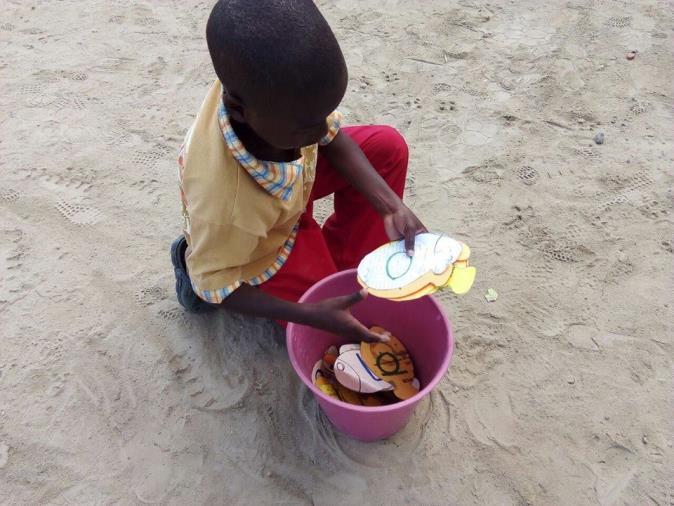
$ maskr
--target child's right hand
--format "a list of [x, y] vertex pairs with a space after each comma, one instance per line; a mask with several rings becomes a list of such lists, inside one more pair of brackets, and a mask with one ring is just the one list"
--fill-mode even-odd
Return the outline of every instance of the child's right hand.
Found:
[[327, 331], [339, 336], [347, 337], [356, 341], [381, 342], [386, 342], [389, 340], [388, 336], [378, 334], [370, 330], [356, 319], [351, 313], [350, 307], [364, 300], [367, 296], [367, 291], [364, 289], [349, 295], [326, 299], [320, 302], [311, 304], [304, 304], [309, 307], [310, 314], [309, 318], [311, 326]]

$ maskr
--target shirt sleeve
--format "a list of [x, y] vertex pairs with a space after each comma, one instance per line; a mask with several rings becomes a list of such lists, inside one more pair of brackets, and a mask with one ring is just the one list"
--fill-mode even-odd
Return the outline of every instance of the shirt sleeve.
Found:
[[189, 250], [186, 260], [192, 286], [196, 294], [202, 299], [211, 303], [220, 303], [243, 283], [242, 274], [242, 267], [248, 263], [259, 242], [260, 237], [231, 224], [215, 224], [192, 218], [190, 220]]
[[332, 142], [332, 141], [336, 136], [340, 129], [343, 119], [343, 114], [337, 110], [336, 110], [328, 116], [326, 120], [328, 128], [328, 133], [317, 143], [321, 146], [325, 146]]

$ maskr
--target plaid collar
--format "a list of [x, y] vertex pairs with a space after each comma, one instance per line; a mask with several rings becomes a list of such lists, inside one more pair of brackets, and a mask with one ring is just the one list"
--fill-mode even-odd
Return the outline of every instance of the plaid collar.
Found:
[[304, 166], [303, 157], [290, 162], [279, 162], [258, 160], [247, 150], [234, 131], [231, 125], [228, 112], [221, 98], [218, 113], [219, 124], [226, 143], [233, 156], [239, 163], [260, 186], [270, 194], [285, 201], [291, 198], [294, 185], [301, 175]]

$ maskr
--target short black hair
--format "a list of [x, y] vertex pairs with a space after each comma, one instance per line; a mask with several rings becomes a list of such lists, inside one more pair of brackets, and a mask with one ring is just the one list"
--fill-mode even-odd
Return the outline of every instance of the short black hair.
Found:
[[219, 0], [214, 7], [208, 20], [206, 31], [208, 47], [216, 74], [226, 90], [240, 94], [240, 98], [252, 102], [282, 94], [293, 97], [315, 92], [323, 87], [334, 85], [335, 80], [346, 76], [346, 65], [339, 45], [326, 20], [311, 0]]

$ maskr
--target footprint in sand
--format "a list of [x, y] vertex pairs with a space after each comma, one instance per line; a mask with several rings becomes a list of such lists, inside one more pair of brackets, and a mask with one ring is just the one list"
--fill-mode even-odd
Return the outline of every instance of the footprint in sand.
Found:
[[[252, 374], [246, 364], [249, 364], [247, 354], [251, 350], [237, 347], [233, 340], [222, 337], [223, 315], [210, 315], [202, 319], [186, 314], [183, 309], [174, 308], [165, 313], [159, 312], [167, 321], [164, 332], [169, 336], [176, 332], [180, 335], [171, 336], [170, 347], [172, 355], [169, 361], [169, 366], [184, 387], [188, 404], [193, 408], [205, 411], [226, 411], [240, 403], [250, 392], [252, 385]], [[196, 343], [193, 336], [215, 336]], [[191, 338], [185, 339], [182, 332], [189, 332]], [[179, 319], [173, 319], [171, 315], [180, 315]]]
[[186, 353], [174, 355], [169, 361], [170, 366], [185, 388], [189, 401], [190, 406], [198, 410], [211, 411], [224, 411], [238, 404], [248, 391], [250, 384], [249, 379], [231, 369], [223, 368], [217, 357], [195, 357]]
[[8, 203], [12, 203], [19, 199], [20, 195], [17, 191], [11, 188], [0, 189], [0, 200]]
[[0, 274], [0, 308], [4, 303], [14, 301], [24, 290], [27, 280], [27, 276], [23, 268], [23, 264], [27, 254], [27, 247], [23, 244], [24, 232], [18, 228], [0, 228]]
[[120, 457], [123, 464], [131, 466], [132, 490], [138, 500], [144, 504], [163, 504], [171, 493], [184, 482], [190, 472], [199, 472], [204, 466], [204, 456], [201, 448], [182, 448], [172, 443], [173, 435], [169, 430], [163, 437], [159, 427], [152, 427], [147, 433], [158, 434], [148, 441], [148, 436], [140, 433], [120, 448]]
[[473, 437], [482, 444], [509, 447], [515, 445], [515, 421], [511, 406], [511, 402], [508, 393], [501, 388], [487, 390], [481, 394], [477, 393], [468, 405], [465, 416], [468, 427]]
[[[596, 477], [594, 486], [597, 502], [601, 505], [608, 505], [617, 504], [620, 498], [624, 495], [632, 480], [641, 468], [635, 454], [627, 448], [620, 445], [614, 445], [605, 451], [598, 463], [593, 466], [593, 471]], [[631, 503], [627, 499], [626, 504]]]
[[56, 203], [55, 207], [63, 217], [71, 223], [78, 226], [91, 226], [96, 224], [103, 220], [103, 215], [100, 210], [80, 202], [74, 202], [62, 199]]

